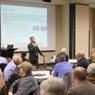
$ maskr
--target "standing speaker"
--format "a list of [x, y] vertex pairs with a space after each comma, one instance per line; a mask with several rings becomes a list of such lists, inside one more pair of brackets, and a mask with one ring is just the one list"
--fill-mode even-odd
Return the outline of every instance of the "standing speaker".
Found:
[[51, 2], [51, 0], [42, 0], [45, 2]]

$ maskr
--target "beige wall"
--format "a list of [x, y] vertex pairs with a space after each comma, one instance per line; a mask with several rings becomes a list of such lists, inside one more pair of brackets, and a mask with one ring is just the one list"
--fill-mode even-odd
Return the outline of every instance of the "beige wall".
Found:
[[63, 6], [62, 7], [62, 46], [66, 48], [67, 50], [68, 55], [69, 53], [69, 5], [67, 4]]
[[89, 47], [88, 48], [89, 43], [88, 39], [89, 27], [89, 6], [83, 5], [76, 5], [76, 33], [75, 31], [76, 35], [76, 39], [75, 37], [76, 41], [75, 40], [76, 49], [76, 53], [80, 51], [86, 52], [85, 53], [86, 57], [88, 57], [88, 53]]

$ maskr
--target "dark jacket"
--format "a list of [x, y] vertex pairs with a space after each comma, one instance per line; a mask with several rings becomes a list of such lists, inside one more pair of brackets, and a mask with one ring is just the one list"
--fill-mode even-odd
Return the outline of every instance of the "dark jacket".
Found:
[[95, 85], [94, 85], [89, 82], [85, 80], [84, 81], [80, 81], [79, 83], [74, 86], [70, 88], [67, 94], [68, 95], [95, 95]]
[[86, 58], [82, 58], [79, 62], [78, 60], [77, 66], [80, 66], [86, 69], [87, 69], [87, 68], [90, 63]]
[[[16, 93], [12, 94], [15, 95], [39, 95], [38, 83], [37, 82], [33, 75], [31, 73], [29, 74], [23, 78], [21, 78], [17, 80], [12, 84], [10, 88], [10, 92], [13, 92], [13, 90], [15, 86], [18, 87], [18, 91], [17, 89]], [[31, 93], [32, 94], [30, 94], [30, 93]]]
[[29, 60], [32, 61], [39, 59], [38, 58], [38, 52], [41, 56], [42, 54], [42, 53], [39, 48], [38, 46], [34, 46], [31, 42], [28, 46], [29, 54]]

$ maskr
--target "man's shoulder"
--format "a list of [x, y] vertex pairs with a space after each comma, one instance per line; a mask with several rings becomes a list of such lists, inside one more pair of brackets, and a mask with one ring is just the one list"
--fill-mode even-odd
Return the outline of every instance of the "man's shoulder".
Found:
[[24, 77], [22, 82], [33, 81], [35, 81], [36, 80], [32, 74], [31, 75]]
[[80, 90], [83, 88], [88, 89], [90, 87], [94, 88], [93, 87], [95, 88], [95, 85], [87, 81], [82, 81], [80, 82], [71, 88], [75, 90], [81, 89]]
[[[71, 87], [68, 92], [67, 95], [77, 95], [75, 94], [79, 95], [82, 94], [80, 95], [85, 95], [85, 94], [88, 95], [94, 95], [95, 93], [95, 92], [94, 88], [95, 90], [95, 85], [92, 84], [88, 82], [84, 81], [82, 82], [81, 82], [77, 84], [76, 85]], [[89, 93], [89, 91], [90, 91], [90, 92]], [[88, 94], [86, 94], [86, 93], [87, 93]], [[93, 93], [94, 93], [94, 94], [93, 94]]]

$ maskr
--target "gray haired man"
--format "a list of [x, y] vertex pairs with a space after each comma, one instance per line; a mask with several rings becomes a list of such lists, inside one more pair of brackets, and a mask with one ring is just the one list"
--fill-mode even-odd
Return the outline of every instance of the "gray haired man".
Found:
[[40, 95], [65, 95], [65, 87], [63, 81], [60, 79], [52, 77], [53, 78], [50, 78], [42, 82], [40, 86]]

